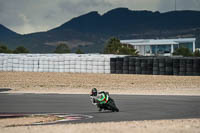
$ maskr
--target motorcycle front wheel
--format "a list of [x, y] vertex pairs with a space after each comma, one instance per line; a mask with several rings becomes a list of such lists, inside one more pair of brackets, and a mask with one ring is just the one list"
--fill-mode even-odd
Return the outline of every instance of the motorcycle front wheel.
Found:
[[112, 112], [119, 112], [119, 110], [116, 105], [113, 99], [110, 98], [109, 102], [108, 103], [111, 108]]

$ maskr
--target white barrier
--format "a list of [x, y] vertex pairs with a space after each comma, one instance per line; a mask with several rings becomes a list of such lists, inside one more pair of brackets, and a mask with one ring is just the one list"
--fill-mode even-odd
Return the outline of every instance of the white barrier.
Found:
[[61, 72], [82, 73], [110, 73], [110, 58], [115, 57], [119, 57], [116, 55], [111, 55], [91, 54], [85, 54], [81, 55], [77, 54], [0, 54], [0, 71], [14, 71], [35, 72]]

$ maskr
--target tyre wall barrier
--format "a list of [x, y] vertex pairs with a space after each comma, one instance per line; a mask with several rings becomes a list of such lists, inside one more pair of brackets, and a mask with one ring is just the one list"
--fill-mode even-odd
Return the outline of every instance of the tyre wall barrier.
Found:
[[153, 58], [149, 58], [148, 60], [147, 58], [147, 66], [148, 64], [147, 69], [148, 73], [146, 73], [152, 75], [153, 73]]
[[171, 58], [166, 58], [165, 61], [165, 65], [166, 69], [165, 73], [166, 71], [166, 75], [173, 75], [173, 59]]
[[129, 60], [129, 74], [136, 74], [136, 65], [135, 67], [136, 58], [134, 57], [130, 57]]
[[159, 59], [158, 58], [154, 58], [153, 61], [153, 75], [159, 75]]
[[[61, 72], [82, 73], [111, 73], [111, 68], [114, 70], [112, 73], [116, 73], [116, 71], [116, 69], [118, 73], [122, 73], [123, 67], [123, 66], [115, 68], [116, 66], [117, 65], [112, 63], [117, 63], [123, 65], [123, 58], [121, 58], [125, 56], [110, 55], [92, 54], [82, 54], [84, 55], [78, 54], [0, 54], [0, 71], [12, 71], [33, 72]], [[111, 58], [115, 58], [118, 59], [119, 57], [119, 60], [113, 62]]]
[[195, 76], [199, 76], [200, 74], [200, 58], [198, 59], [193, 59], [193, 75]]
[[194, 57], [141, 57], [112, 55], [90, 54], [85, 54], [81, 55], [77, 54], [0, 54], [0, 71], [11, 71], [34, 72], [60, 72], [83, 73], [101, 73], [124, 74], [139, 74], [162, 75], [171, 75], [192, 76], [200, 76], [200, 58]]
[[129, 57], [124, 57], [123, 62], [123, 74], [129, 74]]
[[179, 75], [180, 63], [180, 59], [178, 58], [174, 58], [173, 61], [173, 75]]
[[123, 74], [123, 62], [124, 58], [123, 57], [120, 57], [116, 58], [116, 73], [119, 74]]
[[187, 57], [142, 57], [124, 56], [126, 57], [111, 58], [111, 73], [124, 74], [139, 74], [162, 75], [171, 75], [190, 76], [200, 76], [200, 58], [194, 57], [191, 58]]

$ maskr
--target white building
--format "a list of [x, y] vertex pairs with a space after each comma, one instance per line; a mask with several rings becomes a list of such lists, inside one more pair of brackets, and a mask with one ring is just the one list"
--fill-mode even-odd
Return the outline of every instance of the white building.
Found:
[[149, 56], [156, 55], [171, 56], [172, 54], [175, 50], [176, 49], [182, 46], [189, 48], [193, 53], [195, 50], [195, 43], [196, 39], [194, 38], [180, 38], [178, 39], [144, 39], [126, 40], [121, 40], [120, 42], [124, 44], [128, 44], [133, 46], [138, 51], [140, 55]]

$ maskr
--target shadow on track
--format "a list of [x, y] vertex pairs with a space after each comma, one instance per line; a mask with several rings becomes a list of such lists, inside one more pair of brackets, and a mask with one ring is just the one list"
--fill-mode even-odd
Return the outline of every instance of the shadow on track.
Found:
[[0, 92], [9, 91], [13, 89], [7, 88], [0, 88]]

